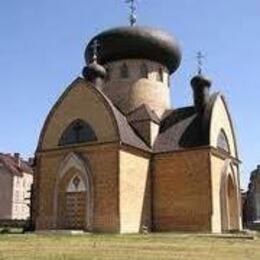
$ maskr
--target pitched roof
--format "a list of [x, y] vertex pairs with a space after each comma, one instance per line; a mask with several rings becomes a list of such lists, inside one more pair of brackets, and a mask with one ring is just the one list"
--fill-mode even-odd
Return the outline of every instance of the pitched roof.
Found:
[[129, 123], [127, 119], [124, 115], [112, 102], [104, 93], [97, 89], [98, 92], [105, 98], [107, 102], [110, 106], [114, 114], [119, 132], [120, 140], [123, 144], [125, 144], [141, 149], [145, 151], [151, 151], [151, 150], [147, 145], [135, 131]]
[[137, 108], [129, 113], [127, 114], [127, 118], [128, 122], [143, 121], [150, 120], [158, 124], [160, 123], [160, 119], [159, 118], [153, 110], [146, 104], [143, 104]]
[[32, 168], [29, 164], [29, 163], [19, 158], [20, 162], [15, 157], [10, 154], [6, 154], [0, 153], [0, 161], [13, 175], [22, 176], [24, 172], [32, 174], [33, 172]]
[[120, 139], [122, 143], [141, 149], [147, 151], [151, 151], [151, 150], [147, 145], [135, 131], [128, 122], [125, 116], [118, 110], [117, 111], [115, 107], [115, 114], [119, 130], [120, 135]]
[[172, 112], [167, 111], [167, 113], [164, 117], [161, 123], [159, 134], [155, 142], [154, 147], [154, 152], [167, 152], [202, 146], [205, 146], [209, 144], [209, 131], [211, 116], [212, 109], [216, 99], [219, 93], [214, 93], [210, 98], [209, 103], [208, 103], [203, 116], [199, 116], [196, 112], [195, 107], [185, 107], [178, 109], [170, 111]]

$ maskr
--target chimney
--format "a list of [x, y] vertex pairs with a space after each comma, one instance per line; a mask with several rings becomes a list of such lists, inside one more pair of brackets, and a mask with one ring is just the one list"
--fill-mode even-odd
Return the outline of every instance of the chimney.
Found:
[[209, 90], [211, 85], [211, 81], [200, 74], [192, 78], [191, 82], [192, 90], [193, 88], [193, 93], [194, 105], [197, 112], [199, 116], [202, 116], [204, 112], [206, 106], [209, 100], [210, 95], [210, 91]]

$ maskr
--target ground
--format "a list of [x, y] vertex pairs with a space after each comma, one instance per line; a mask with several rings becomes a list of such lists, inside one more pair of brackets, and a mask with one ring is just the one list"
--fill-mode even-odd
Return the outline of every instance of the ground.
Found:
[[112, 259], [110, 260], [118, 259], [122, 260], [127, 259], [156, 259], [201, 260], [205, 259], [210, 260], [222, 259], [229, 260], [256, 260], [260, 259], [260, 238], [255, 240], [234, 238], [224, 238], [209, 237], [205, 235], [177, 234], [128, 235], [42, 235], [30, 234], [24, 235], [14, 234], [10, 235], [2, 234], [0, 237], [0, 260], [5, 259], [47, 260], [90, 259]]

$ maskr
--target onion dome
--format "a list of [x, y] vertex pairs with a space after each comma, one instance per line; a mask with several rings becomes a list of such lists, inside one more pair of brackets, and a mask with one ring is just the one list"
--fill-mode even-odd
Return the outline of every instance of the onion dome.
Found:
[[106, 76], [106, 71], [104, 67], [100, 65], [96, 62], [93, 62], [84, 68], [82, 73], [85, 79], [86, 79], [92, 82], [96, 79], [99, 78], [104, 79]]
[[199, 75], [194, 76], [191, 81], [191, 84], [193, 88], [197, 88], [199, 87], [203, 88], [204, 87], [208, 87], [208, 89], [211, 85], [212, 84], [210, 79], [207, 78], [201, 74], [197, 74]]
[[85, 54], [86, 63], [88, 64], [91, 60], [92, 56], [92, 48], [93, 42], [97, 40], [101, 46], [99, 56], [99, 64], [105, 64], [109, 62], [127, 59], [146, 59], [160, 63], [166, 66], [171, 74], [176, 71], [180, 64], [181, 58], [181, 52], [178, 44], [174, 37], [163, 31], [154, 28], [135, 26], [121, 27], [115, 28], [102, 32], [93, 38], [89, 43], [86, 49]]
[[209, 90], [212, 84], [210, 80], [201, 74], [197, 74], [199, 75], [194, 76], [191, 81], [191, 84], [193, 91], [194, 106], [199, 115], [203, 115], [205, 109], [208, 103], [210, 98], [210, 94]]

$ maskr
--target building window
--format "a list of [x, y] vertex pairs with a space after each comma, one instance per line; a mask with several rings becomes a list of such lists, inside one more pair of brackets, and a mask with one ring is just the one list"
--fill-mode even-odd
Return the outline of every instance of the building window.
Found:
[[144, 63], [143, 63], [140, 68], [140, 74], [141, 78], [147, 78], [148, 80], [148, 68], [146, 64]]
[[74, 144], [89, 142], [97, 141], [97, 138], [95, 133], [91, 126], [87, 123], [82, 120], [78, 119], [71, 123], [63, 133], [59, 141], [59, 146], [69, 145]]
[[124, 63], [120, 68], [120, 77], [124, 79], [128, 78], [129, 76], [129, 71], [128, 66]]
[[230, 149], [227, 137], [225, 131], [222, 129], [219, 134], [217, 140], [217, 147], [221, 150], [223, 150], [229, 153], [230, 151]]
[[163, 73], [164, 75], [163, 70], [164, 69], [160, 68], [157, 74], [157, 81], [163, 82], [164, 81], [163, 78]]

